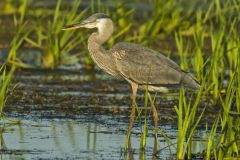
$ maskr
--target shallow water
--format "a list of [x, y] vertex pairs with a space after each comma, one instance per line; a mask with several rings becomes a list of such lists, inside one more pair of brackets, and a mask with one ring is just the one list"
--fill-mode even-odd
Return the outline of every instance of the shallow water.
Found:
[[[103, 116], [98, 120], [111, 122], [105, 125], [97, 121], [92, 122], [64, 119], [53, 119], [51, 120], [47, 119], [34, 121], [30, 120], [24, 120], [22, 125], [19, 125], [8, 127], [1, 131], [1, 159], [69, 159], [124, 159], [124, 152], [123, 148], [125, 143], [127, 123], [117, 121], [122, 117], [114, 118], [111, 116]], [[136, 159], [144, 158], [149, 159], [153, 157], [154, 140], [151, 129], [149, 132], [147, 139], [146, 150], [144, 151], [140, 149], [140, 128], [136, 126], [132, 132], [131, 141], [133, 152], [132, 156]], [[161, 151], [157, 154], [157, 158], [168, 159], [174, 156], [171, 154], [176, 152], [174, 147], [170, 147], [172, 153], [170, 153], [167, 143], [161, 135], [158, 139]], [[205, 142], [203, 141], [204, 133], [199, 132], [201, 140], [193, 142], [193, 153], [202, 152], [203, 147], [205, 146]], [[172, 137], [172, 141], [176, 143], [176, 133], [176, 129], [169, 126], [159, 126], [170, 137]], [[131, 156], [127, 152], [127, 157]]]
[[[79, 71], [59, 70], [52, 71], [32, 69], [17, 70], [14, 81], [17, 86], [13, 95], [10, 96], [3, 114], [9, 117], [23, 121], [21, 125], [5, 126], [1, 125], [1, 148], [0, 152], [1, 159], [95, 159], [123, 159], [127, 157], [138, 159], [149, 159], [153, 157], [153, 151], [157, 149], [157, 153], [154, 158], [159, 159], [166, 159], [173, 158], [176, 151], [177, 127], [177, 115], [174, 110], [173, 106], [178, 104], [178, 94], [164, 95], [158, 95], [156, 103], [160, 117], [159, 125], [160, 129], [172, 140], [173, 145], [170, 148], [165, 138], [159, 133], [158, 138], [158, 148], [154, 147], [153, 126], [152, 122], [151, 109], [148, 109], [147, 123], [148, 127], [147, 141], [145, 151], [140, 148], [140, 144], [141, 134], [143, 130], [143, 122], [135, 121], [131, 137], [132, 151], [124, 152], [123, 148], [125, 143], [126, 135], [129, 123], [129, 117], [131, 109], [130, 92], [130, 88], [126, 82], [113, 79], [99, 70], [88, 70], [80, 69]], [[202, 153], [205, 146], [205, 129], [200, 128], [196, 133], [192, 145], [192, 153]], [[143, 104], [144, 100], [143, 92], [139, 92], [137, 100], [138, 100], [140, 109], [144, 110]]]

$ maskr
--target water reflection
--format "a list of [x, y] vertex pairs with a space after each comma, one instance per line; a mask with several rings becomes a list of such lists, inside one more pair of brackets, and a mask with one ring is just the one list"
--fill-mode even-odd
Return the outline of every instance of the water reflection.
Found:
[[[128, 160], [132, 160], [136, 159], [145, 160], [146, 158], [146, 149], [144, 148], [140, 148], [139, 151], [139, 155], [136, 155], [135, 151], [137, 151], [133, 148], [131, 140], [131, 135], [130, 135], [127, 151], [124, 151], [124, 159]], [[158, 142], [157, 138], [154, 138], [153, 149], [152, 148], [152, 153], [151, 155], [153, 160], [159, 159], [159, 157], [157, 155], [157, 145], [158, 147], [157, 143], [158, 145], [157, 140]]]
[[3, 134], [2, 134], [4, 130], [5, 127], [1, 127], [0, 130], [0, 144], [1, 146], [0, 147], [1, 151], [7, 150], [7, 149], [6, 145], [4, 141]]
[[[154, 138], [152, 131], [150, 130], [148, 135], [145, 149], [140, 148], [140, 139], [141, 129], [138, 127], [134, 127], [130, 139], [127, 152], [124, 152], [123, 147], [125, 143], [126, 131], [120, 129], [123, 128], [127, 128], [127, 124], [119, 124], [119, 121], [109, 122], [113, 125], [108, 126], [98, 123], [80, 122], [76, 120], [60, 120], [57, 119], [53, 120], [39, 120], [35, 121], [29, 120], [24, 120], [22, 125], [5, 126], [0, 128], [0, 157], [5, 160], [10, 159], [36, 159], [40, 158], [45, 159], [101, 159], [156, 159], [163, 158], [163, 159], [171, 157], [175, 151], [174, 146], [171, 154], [167, 148], [168, 148], [168, 143], [159, 134], [159, 138]], [[196, 136], [204, 136], [198, 138], [198, 141], [193, 141], [192, 147], [192, 151], [196, 153], [201, 152], [202, 146], [205, 146], [205, 142], [201, 140], [206, 136], [202, 133]], [[172, 128], [163, 128], [164, 131], [170, 136], [176, 137], [176, 131]], [[173, 142], [175, 143], [177, 139], [172, 138]]]
[[22, 153], [25, 151], [18, 149], [20, 150], [15, 150], [8, 146], [7, 140], [4, 135], [5, 133], [9, 133], [12, 132], [14, 127], [19, 127], [19, 130], [18, 131], [20, 139], [22, 138], [21, 133], [21, 127], [19, 125], [15, 124], [11, 125], [5, 125], [0, 127], [0, 160], [6, 160], [10, 159], [8, 160], [17, 159], [25, 159], [24, 155]]

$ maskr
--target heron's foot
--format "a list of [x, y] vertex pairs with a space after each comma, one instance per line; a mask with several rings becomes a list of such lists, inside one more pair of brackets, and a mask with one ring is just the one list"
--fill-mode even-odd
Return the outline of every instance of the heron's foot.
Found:
[[128, 148], [124, 148], [124, 159], [126, 159], [133, 160], [134, 158], [134, 151], [132, 147], [130, 138], [129, 136], [129, 141], [127, 147]]

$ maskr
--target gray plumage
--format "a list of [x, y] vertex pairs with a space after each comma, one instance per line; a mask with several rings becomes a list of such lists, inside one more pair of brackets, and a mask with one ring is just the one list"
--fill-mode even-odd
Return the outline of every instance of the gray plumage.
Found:
[[[92, 33], [88, 40], [88, 48], [90, 55], [95, 63], [101, 68], [105, 71], [113, 76], [117, 77], [121, 77], [128, 81], [131, 85], [132, 91], [132, 97], [133, 103], [132, 110], [130, 116], [130, 120], [129, 129], [127, 133], [127, 137], [130, 138], [130, 131], [133, 126], [134, 118], [135, 120], [136, 102], [136, 95], [138, 88], [145, 89], [147, 84], [149, 91], [168, 92], [168, 89], [174, 87], [174, 88], [182, 86], [189, 88], [193, 90], [198, 90], [200, 86], [194, 77], [189, 73], [182, 71], [178, 65], [173, 61], [169, 59], [157, 52], [151, 49], [132, 43], [121, 42], [112, 47], [110, 50], [106, 50], [101, 46], [109, 39], [113, 32], [113, 23], [111, 19], [103, 13], [98, 13], [93, 15], [79, 23], [71, 25], [67, 27], [63, 28], [63, 30], [67, 30], [79, 28], [97, 28], [97, 32]], [[148, 92], [148, 96], [152, 106], [155, 130], [155, 134], [157, 134], [158, 122], [158, 113], [153, 101], [149, 93]]]
[[[199, 84], [193, 76], [189, 73], [182, 71], [180, 67], [173, 61], [159, 53], [149, 48], [136, 44], [132, 43], [122, 42], [118, 43], [109, 50], [105, 50], [101, 45], [109, 39], [113, 32], [113, 22], [109, 17], [102, 13], [98, 13], [91, 16], [85, 20], [79, 23], [63, 28], [66, 30], [73, 28], [78, 28], [82, 27], [87, 28], [98, 28], [97, 32], [92, 33], [88, 40], [88, 48], [91, 56], [94, 62], [101, 68], [105, 71], [113, 76], [118, 77], [122, 77], [128, 81], [132, 86], [135, 85], [135, 88], [145, 88], [146, 85], [148, 85], [150, 91], [168, 92], [168, 88], [184, 86], [185, 88], [189, 88], [193, 90], [199, 89]], [[134, 96], [134, 90], [133, 93]]]
[[134, 82], [141, 86], [149, 85], [150, 91], [154, 91], [165, 92], [167, 88], [177, 88], [183, 85], [183, 86], [194, 90], [199, 88], [199, 85], [193, 77], [192, 75], [181, 70], [179, 66], [174, 62], [161, 54], [151, 49], [132, 43], [121, 42], [115, 45], [110, 51], [113, 55], [118, 70], [121, 75], [126, 79]]

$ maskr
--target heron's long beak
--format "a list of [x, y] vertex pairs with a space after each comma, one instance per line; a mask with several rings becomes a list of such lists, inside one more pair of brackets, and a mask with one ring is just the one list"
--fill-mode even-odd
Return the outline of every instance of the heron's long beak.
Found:
[[87, 23], [81, 22], [79, 23], [73, 24], [65, 27], [61, 29], [64, 30], [71, 30], [80, 28], [85, 27], [85, 24]]

